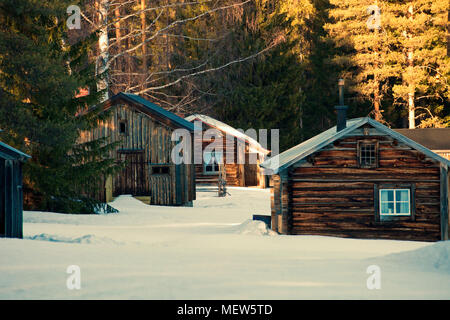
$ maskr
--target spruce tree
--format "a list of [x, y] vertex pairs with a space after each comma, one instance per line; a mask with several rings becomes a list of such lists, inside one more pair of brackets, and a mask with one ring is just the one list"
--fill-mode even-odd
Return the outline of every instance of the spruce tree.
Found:
[[450, 59], [446, 51], [446, 33], [449, 4], [444, 1], [417, 0], [413, 1], [396, 1], [390, 2], [387, 11], [386, 28], [391, 38], [396, 41], [397, 69], [401, 75], [392, 87], [394, 100], [408, 115], [408, 128], [415, 128], [417, 123], [421, 126], [443, 126], [445, 122], [450, 123], [450, 86]]
[[[0, 3], [0, 124], [3, 131], [0, 138], [7, 143], [31, 155], [31, 160], [24, 166], [24, 189], [26, 196], [25, 208], [88, 213], [90, 200], [80, 201], [82, 194], [93, 192], [97, 185], [97, 177], [112, 171], [115, 166], [106, 156], [109, 146], [102, 141], [96, 141], [82, 145], [75, 144], [81, 131], [96, 125], [99, 118], [95, 115], [81, 116], [80, 111], [98, 102], [102, 92], [96, 92], [96, 82], [93, 65], [89, 61], [89, 52], [95, 37], [88, 37], [71, 44], [68, 37], [66, 22], [67, 17], [66, 10], [74, 1], [58, 0], [45, 1], [31, 0], [5, 0]], [[74, 98], [81, 88], [89, 88], [90, 94], [84, 97]]]
[[[330, 15], [334, 20], [325, 26], [330, 39], [336, 42], [336, 54], [334, 60], [339, 66], [342, 77], [351, 80], [351, 88], [360, 99], [359, 103], [363, 105], [367, 101], [371, 101], [373, 118], [381, 120], [381, 114], [390, 125], [401, 126], [405, 121], [410, 128], [414, 128], [418, 119], [422, 121], [420, 126], [442, 126], [449, 118], [449, 58], [446, 54], [445, 30], [447, 21], [448, 3], [428, 0], [406, 1], [381, 1], [331, 0], [333, 7], [330, 11]], [[379, 27], [370, 27], [370, 20], [378, 16], [373, 4], [379, 8]]]
[[220, 119], [237, 128], [248, 129], [280, 129], [280, 151], [285, 150], [301, 141], [301, 111], [304, 104], [304, 93], [301, 88], [304, 81], [304, 66], [296, 50], [300, 39], [295, 33], [296, 28], [291, 28], [294, 19], [288, 15], [285, 8], [280, 7], [280, 3], [275, 1], [258, 1], [246, 8], [242, 15], [240, 24], [235, 26], [231, 31], [227, 42], [231, 46], [223, 49], [217, 59], [219, 65], [233, 57], [245, 57], [266, 48], [275, 42], [279, 44], [263, 54], [253, 59], [223, 70], [217, 74], [211, 76], [211, 80], [216, 82], [214, 89], [215, 96], [208, 98], [214, 101], [215, 115]]

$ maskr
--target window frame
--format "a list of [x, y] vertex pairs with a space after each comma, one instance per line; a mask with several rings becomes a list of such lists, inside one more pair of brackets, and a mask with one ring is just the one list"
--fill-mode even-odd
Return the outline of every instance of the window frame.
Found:
[[[151, 166], [151, 175], [171, 175], [171, 167], [173, 166], [166, 164], [154, 164], [152, 165]], [[162, 172], [155, 172], [156, 170], [154, 169], [159, 169], [158, 171], [163, 171], [162, 169], [168, 169], [164, 171], [168, 171], [166, 173]]]
[[[415, 184], [374, 184], [374, 200], [375, 218], [376, 222], [391, 221], [406, 220], [415, 221], [415, 212], [416, 208], [415, 203]], [[395, 199], [395, 190], [409, 190], [409, 214], [395, 214], [397, 213], [389, 214], [381, 214], [381, 190], [394, 190], [394, 209], [396, 204]]]
[[[357, 157], [358, 167], [361, 168], [378, 168], [379, 166], [379, 141], [374, 139], [361, 139], [363, 140], [358, 140], [357, 145]], [[362, 149], [362, 145], [369, 145], [367, 144], [374, 145], [375, 160], [373, 165], [363, 165], [361, 159], [362, 161], [361, 155]]]
[[[124, 136], [128, 136], [128, 125], [127, 120], [119, 120], [118, 124], [119, 134], [119, 135]], [[123, 132], [121, 132], [121, 126], [124, 125], [125, 131]]]
[[[203, 161], [203, 174], [206, 175], [219, 175], [220, 173], [220, 165], [217, 161], [216, 157], [215, 156], [215, 150], [213, 151], [204, 151], [202, 152], [214, 153], [214, 159], [216, 160], [215, 164], [217, 164], [217, 172], [216, 170], [212, 171], [207, 171], [206, 168], [207, 167], [211, 165], [212, 164], [208, 164]], [[214, 170], [216, 166], [214, 164], [213, 166]], [[211, 158], [212, 160], [212, 157]]]
[[[401, 189], [399, 188], [384, 188], [379, 190], [380, 214], [380, 215], [395, 216], [410, 216], [411, 214], [411, 190], [408, 188]], [[383, 213], [381, 209], [383, 203], [392, 203], [394, 204], [393, 209], [394, 209], [394, 213]], [[397, 203], [408, 203], [408, 212], [406, 213], [397, 213]], [[408, 195], [408, 200], [406, 201], [400, 201], [396, 199], [397, 193], [397, 191], [407, 191]], [[392, 191], [393, 195], [393, 201], [383, 201], [382, 198], [382, 192], [384, 191], [388, 191], [386, 192]]]

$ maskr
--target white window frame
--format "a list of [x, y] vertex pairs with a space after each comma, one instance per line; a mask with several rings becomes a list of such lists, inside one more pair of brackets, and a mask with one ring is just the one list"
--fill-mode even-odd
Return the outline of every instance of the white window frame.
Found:
[[[218, 175], [220, 172], [220, 168], [219, 164], [215, 155], [215, 151], [210, 151], [207, 153], [214, 154], [214, 155], [211, 159], [214, 157], [215, 161], [216, 161], [218, 170], [214, 170], [215, 169], [215, 165], [212, 166], [213, 168], [213, 171], [206, 171], [206, 167], [211, 164], [203, 162], [203, 174], [208, 175]], [[204, 152], [206, 152], [205, 150]]]
[[[379, 189], [379, 212], [380, 216], [411, 216], [411, 190], [408, 188], [382, 188], [384, 189]], [[406, 201], [397, 201], [396, 198], [396, 192], [394, 191], [406, 191], [404, 190], [408, 191], [408, 213], [396, 213], [396, 204], [399, 203], [406, 203]], [[392, 202], [394, 205], [394, 212], [392, 213], [383, 213], [382, 210], [382, 203], [390, 203]], [[393, 201], [386, 201], [382, 201], [382, 191], [393, 191]]]

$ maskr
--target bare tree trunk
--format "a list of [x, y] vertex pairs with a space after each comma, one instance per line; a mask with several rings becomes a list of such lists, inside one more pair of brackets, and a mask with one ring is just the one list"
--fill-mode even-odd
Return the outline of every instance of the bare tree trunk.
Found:
[[140, 19], [141, 17], [142, 38], [141, 37], [142, 45], [142, 72], [143, 74], [142, 85], [143, 90], [145, 86], [145, 82], [147, 74], [147, 54], [146, 33], [146, 13], [145, 15], [146, 2], [145, 0], [141, 0], [141, 12]]
[[[414, 66], [413, 49], [410, 44], [407, 54], [408, 68], [408, 106], [408, 120], [410, 129], [415, 129], [415, 107], [414, 103], [415, 93], [415, 87], [413, 81], [413, 76], [414, 78], [413, 72], [414, 72], [413, 68]], [[411, 3], [408, 8], [409, 19], [412, 23], [413, 19], [413, 7]], [[413, 35], [409, 35], [410, 39]]]
[[[169, 50], [169, 37], [170, 36], [166, 35], [166, 39], [165, 50], [166, 50], [165, 54], [166, 62], [166, 67], [168, 71], [170, 68]], [[167, 15], [166, 20], [166, 25], [169, 25], [170, 13], [169, 9], [168, 7], [166, 11]], [[169, 0], [167, 0], [167, 5], [169, 4]]]
[[450, 56], [450, 9], [448, 9], [447, 27], [447, 56]]
[[121, 31], [120, 12], [120, 8], [121, 7], [117, 6], [114, 11], [115, 17], [117, 20], [117, 22], [115, 24], [115, 28], [117, 47], [119, 53], [121, 50]]
[[376, 121], [378, 121], [382, 120], [382, 116], [380, 110], [380, 104], [379, 89], [379, 85], [378, 80], [375, 80], [375, 87], [376, 85], [374, 92], [374, 116]]
[[[127, 53], [127, 64], [126, 68], [128, 72], [128, 76], [126, 90], [132, 86], [132, 75], [131, 75], [133, 70], [132, 65], [132, 57], [130, 53]], [[129, 37], [127, 43], [127, 49], [132, 47], [133, 46], [132, 39], [133, 38]], [[129, 33], [133, 33], [133, 26], [134, 25], [130, 24], [128, 30]]]
[[[380, 109], [380, 82], [378, 74], [378, 70], [380, 69], [380, 55], [379, 57], [380, 52], [380, 48], [379, 29], [377, 28], [374, 30], [376, 39], [375, 43], [376, 47], [374, 51], [375, 58], [374, 79], [374, 117], [376, 121], [381, 121], [382, 119], [382, 115]], [[377, 0], [375, 3], [377, 4]]]
[[97, 89], [105, 91], [102, 97], [101, 101], [106, 101], [109, 97], [109, 86], [107, 74], [108, 70], [109, 54], [108, 49], [109, 43], [107, 23], [108, 23], [108, 14], [109, 0], [99, 0], [98, 5], [100, 32], [98, 43], [99, 45], [99, 55], [96, 62], [96, 75], [102, 75], [102, 78], [97, 81]]

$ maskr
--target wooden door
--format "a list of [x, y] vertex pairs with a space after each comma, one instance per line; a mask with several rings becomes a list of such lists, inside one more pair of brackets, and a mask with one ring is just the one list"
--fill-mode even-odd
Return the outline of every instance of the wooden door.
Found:
[[5, 204], [4, 200], [6, 192], [5, 168], [5, 160], [1, 159], [0, 160], [0, 237], [5, 235]]
[[[250, 161], [251, 158], [249, 153], [246, 153], [246, 161], [244, 166], [245, 186], [257, 186], [258, 184], [258, 179], [257, 174], [258, 166], [255, 162], [255, 164], [251, 164]], [[257, 157], [257, 155], [253, 155], [253, 157]]]
[[144, 161], [144, 153], [140, 151], [118, 151], [118, 160], [124, 163], [125, 167], [119, 174], [116, 178], [115, 185], [115, 189], [114, 196], [117, 196], [121, 194], [142, 195], [148, 195], [148, 189], [146, 175], [147, 174], [146, 165]]

